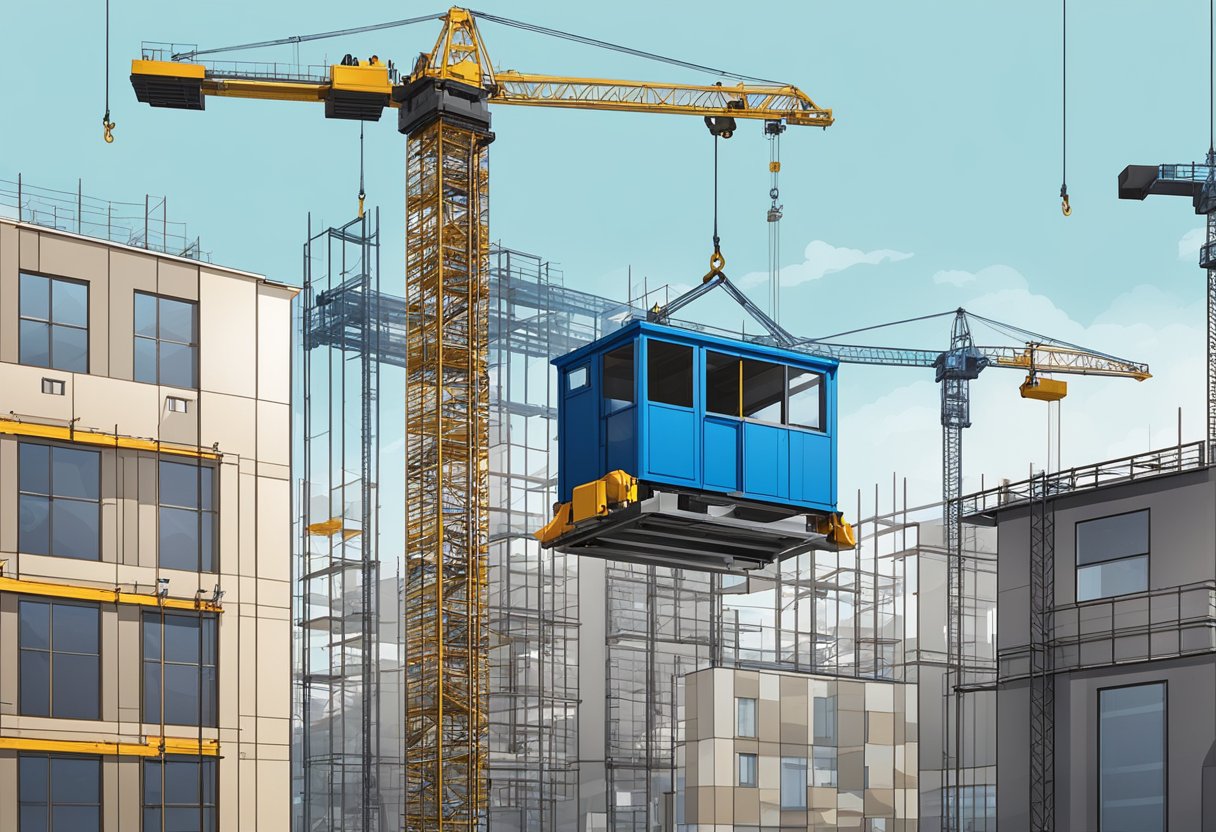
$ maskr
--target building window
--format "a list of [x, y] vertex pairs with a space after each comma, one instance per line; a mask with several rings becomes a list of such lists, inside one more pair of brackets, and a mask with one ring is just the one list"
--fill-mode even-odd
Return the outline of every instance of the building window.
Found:
[[1076, 597], [1078, 602], [1146, 591], [1148, 587], [1149, 549], [1149, 510], [1143, 510], [1076, 523]]
[[19, 284], [19, 361], [23, 364], [74, 372], [88, 372], [88, 285], [78, 281], [21, 273]]
[[753, 698], [736, 698], [737, 720], [737, 736], [752, 738], [757, 736], [756, 716], [757, 710], [757, 700]]
[[41, 390], [44, 394], [61, 396], [65, 395], [65, 383], [63, 380], [43, 377], [41, 381]]
[[817, 787], [837, 787], [837, 748], [828, 746], [829, 747], [813, 747], [813, 784]]
[[216, 723], [216, 666], [217, 662], [216, 619], [214, 615], [164, 614], [157, 612], [148, 612], [143, 616], [143, 722], [214, 727]]
[[837, 709], [835, 696], [825, 697], [815, 696], [813, 703], [813, 744], [835, 744], [836, 740]]
[[216, 760], [169, 756], [162, 760], [157, 759], [145, 760], [143, 764], [143, 832], [160, 832], [165, 829], [174, 832], [215, 832], [217, 825], [216, 809], [217, 803]]
[[209, 572], [215, 571], [215, 548], [214, 469], [201, 465], [165, 461], [159, 463], [159, 549], [158, 562], [161, 567]]
[[635, 400], [634, 361], [634, 344], [630, 343], [604, 354], [602, 359], [603, 379], [603, 394], [606, 412], [610, 413], [633, 404]]
[[71, 603], [24, 600], [19, 601], [19, 710], [22, 715], [63, 718], [98, 719], [100, 715], [99, 609], [95, 606]]
[[754, 753], [740, 753], [737, 755], [738, 765], [738, 787], [744, 787], [755, 788], [757, 785], [757, 755]]
[[647, 341], [647, 360], [648, 390], [647, 397], [650, 401], [690, 408], [693, 406], [693, 351], [692, 347], [652, 339]]
[[786, 757], [782, 756], [780, 762], [780, 803], [782, 809], [807, 809], [807, 761], [805, 757]]
[[1164, 832], [1166, 825], [1167, 768], [1166, 761], [1166, 683], [1153, 683], [1100, 690], [1098, 694], [1099, 702], [1098, 775], [1099, 829], [1103, 832]]
[[19, 514], [18, 547], [21, 552], [94, 560], [99, 560], [100, 453], [96, 451], [23, 442], [19, 444], [18, 469]]
[[572, 369], [567, 375], [567, 387], [569, 391], [574, 391], [585, 388], [589, 385], [589, 368], [585, 365]]
[[94, 757], [31, 754], [21, 753], [18, 758], [19, 832], [101, 832], [101, 759]]
[[154, 383], [185, 388], [197, 387], [197, 354], [198, 346], [197, 303], [140, 292], [136, 292], [134, 316], [134, 376], [136, 381]]
[[187, 413], [189, 409], [189, 400], [181, 397], [169, 396], [165, 398], [168, 412]]

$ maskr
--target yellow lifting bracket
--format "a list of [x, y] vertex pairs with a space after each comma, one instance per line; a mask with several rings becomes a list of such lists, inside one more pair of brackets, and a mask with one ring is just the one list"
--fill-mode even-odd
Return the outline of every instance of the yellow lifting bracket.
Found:
[[818, 519], [816, 530], [820, 533], [825, 534], [829, 542], [845, 549], [855, 548], [857, 544], [856, 532], [851, 524], [843, 519], [842, 513], [835, 512]]
[[571, 501], [557, 506], [552, 520], [533, 535], [543, 543], [548, 543], [573, 530], [576, 523], [607, 515], [612, 510], [622, 508], [636, 502], [638, 498], [636, 478], [621, 470], [615, 470], [599, 479], [574, 487]]

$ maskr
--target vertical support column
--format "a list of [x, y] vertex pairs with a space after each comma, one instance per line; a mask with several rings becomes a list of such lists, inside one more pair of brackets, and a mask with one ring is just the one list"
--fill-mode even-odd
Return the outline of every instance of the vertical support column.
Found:
[[[1208, 268], [1207, 273], [1206, 305], [1207, 315], [1206, 391], [1207, 396], [1205, 461], [1211, 461], [1216, 447], [1216, 269]], [[1209, 252], [1216, 251], [1216, 212], [1206, 214], [1207, 243], [1203, 259], [1207, 261]]]
[[1052, 638], [1054, 597], [1054, 510], [1049, 501], [1047, 472], [1043, 472], [1038, 478], [1033, 479], [1030, 510], [1030, 770], [1030, 832], [1053, 832], [1055, 828], [1054, 777], [1054, 744], [1055, 686]]
[[406, 284], [408, 347], [406, 371], [406, 569], [404, 595], [405, 654], [405, 830], [476, 830], [483, 824], [486, 808], [484, 780], [487, 732], [488, 651], [486, 565], [488, 542], [488, 231], [487, 146], [493, 134], [442, 115], [411, 126], [407, 168]]

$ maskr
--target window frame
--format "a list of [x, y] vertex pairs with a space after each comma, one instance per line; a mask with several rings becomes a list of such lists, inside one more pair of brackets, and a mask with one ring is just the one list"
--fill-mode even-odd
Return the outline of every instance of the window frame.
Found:
[[[758, 701], [757, 697], [740, 697], [738, 695], [735, 699], [735, 732], [737, 737], [751, 739], [758, 738]], [[751, 733], [743, 733], [743, 715], [741, 705], [745, 702], [751, 703]]]
[[[587, 389], [591, 386], [590, 372], [590, 366], [587, 362], [568, 369], [565, 374], [566, 378], [566, 393], [570, 394], [583, 391]], [[581, 383], [575, 385], [574, 382], [575, 375], [581, 371], [583, 375]]]
[[[214, 575], [219, 572], [218, 557], [219, 553], [218, 536], [218, 469], [213, 466], [162, 458], [157, 459], [157, 563], [160, 568], [185, 570]], [[162, 535], [165, 525], [162, 518], [165, 508], [174, 511], [187, 511], [196, 516], [196, 528], [198, 532], [196, 559], [193, 567], [168, 565], [162, 562]], [[198, 469], [194, 474], [197, 488], [196, 503], [194, 507], [164, 502], [162, 483], [164, 466]], [[202, 528], [210, 524], [210, 552], [205, 554]], [[210, 508], [205, 508], [203, 479], [210, 479], [209, 498]], [[206, 478], [201, 473], [201, 469], [210, 472]], [[204, 567], [205, 559], [209, 564]]]
[[1102, 781], [1103, 777], [1102, 756], [1102, 695], [1107, 692], [1149, 686], [1159, 686], [1162, 691], [1162, 823], [1162, 832], [1168, 832], [1169, 822], [1170, 759], [1169, 750], [1169, 680], [1168, 678], [1121, 685], [1112, 685], [1100, 687], [1095, 691], [1096, 705], [1095, 714], [1097, 722], [1095, 734], [1095, 753], [1096, 785], [1095, 789], [1096, 809], [1095, 816], [1097, 832], [1102, 832], [1103, 805], [1102, 800]]
[[[95, 832], [101, 832], [105, 825], [103, 810], [104, 802], [104, 779], [102, 757], [95, 755], [60, 753], [46, 753], [22, 751], [16, 755], [17, 767], [16, 778], [17, 810], [18, 828], [22, 828], [22, 813], [25, 805], [32, 802], [22, 800], [22, 761], [28, 759], [41, 759], [46, 761], [45, 803], [37, 804], [45, 807], [48, 829], [54, 830], [53, 811], [55, 806], [96, 807], [98, 823]], [[97, 788], [97, 803], [55, 801], [53, 795], [54, 778], [52, 772], [53, 761], [57, 759], [90, 762], [96, 766]], [[70, 832], [75, 832], [78, 827], [74, 827]]]
[[[164, 813], [167, 809], [174, 808], [191, 811], [200, 818], [200, 828], [206, 832], [217, 832], [219, 825], [220, 788], [218, 758], [205, 756], [181, 755], [170, 754], [162, 757], [144, 758], [140, 767], [140, 812], [139, 827], [142, 832], [157, 832], [165, 827]], [[166, 801], [167, 784], [164, 765], [171, 762], [196, 764], [199, 768], [199, 802], [190, 804], [171, 804]], [[149, 803], [147, 791], [147, 772], [154, 766], [160, 766], [161, 803]], [[158, 811], [161, 822], [159, 826], [151, 830], [146, 829], [145, 818], [148, 810]], [[209, 803], [202, 783], [209, 783], [212, 788]], [[202, 821], [207, 809], [211, 809], [209, 826]], [[200, 776], [204, 767], [211, 768], [210, 777]]]
[[[191, 727], [218, 728], [219, 704], [218, 668], [220, 661], [219, 615], [212, 613], [192, 613], [153, 611], [145, 611], [140, 617], [140, 720], [147, 724], [182, 725]], [[165, 719], [166, 700], [164, 693], [166, 664], [197, 668], [201, 680], [205, 669], [211, 668], [211, 713], [206, 712], [202, 687], [200, 682], [198, 711], [202, 711], [197, 721], [177, 722]], [[191, 619], [199, 622], [199, 628], [206, 621], [214, 622], [212, 628], [214, 642], [211, 647], [212, 663], [205, 663], [202, 657], [206, 655], [205, 638], [197, 662], [166, 661], [165, 620], [170, 618]], [[149, 672], [149, 664], [158, 668], [160, 697], [159, 704], [159, 713], [149, 713], [147, 707]], [[147, 625], [153, 621], [159, 629], [160, 653], [157, 659], [148, 659], [145, 653]]]
[[[600, 354], [600, 377], [601, 393], [600, 397], [605, 415], [610, 415], [636, 406], [638, 397], [637, 372], [637, 340], [632, 340]], [[629, 388], [630, 399], [626, 400], [609, 397], [609, 357], [615, 357], [626, 350], [629, 354], [629, 360], [627, 365], [629, 369]]]
[[[133, 291], [132, 310], [132, 379], [137, 382], [190, 390], [201, 389], [200, 366], [200, 342], [201, 338], [200, 303], [196, 300], [146, 291], [138, 290]], [[162, 337], [161, 332], [161, 300], [187, 304], [192, 310], [192, 341], [188, 343]], [[162, 374], [161, 347], [162, 343], [167, 343], [188, 348], [191, 356], [191, 384], [183, 385], [165, 381]], [[136, 348], [140, 340], [153, 342], [155, 349], [155, 380], [150, 380], [139, 377], [136, 355]], [[155, 326], [156, 336], [141, 335], [138, 331], [138, 305], [140, 296], [151, 297], [155, 301], [156, 317]]]
[[[1078, 604], [1086, 604], [1097, 603], [1147, 592], [1151, 589], [1152, 517], [1151, 506], [1076, 521], [1073, 525], [1074, 537], [1073, 590], [1074, 601]], [[1079, 527], [1086, 524], [1141, 513], [1146, 514], [1146, 552], [1120, 556], [1094, 561], [1084, 564], [1079, 563], [1080, 553], [1079, 539], [1080, 533]], [[1102, 565], [1134, 560], [1144, 558], [1145, 568], [1145, 585], [1143, 589], [1108, 595], [1100, 595], [1084, 599], [1080, 599], [1080, 570]]]
[[[702, 351], [704, 355], [701, 365], [701, 406], [706, 416], [736, 419], [742, 422], [781, 427], [819, 435], [827, 434], [827, 408], [826, 393], [828, 372], [765, 358], [756, 357], [707, 346]], [[781, 416], [776, 420], [743, 415], [747, 384], [744, 364], [748, 361], [780, 368], [782, 372], [782, 390], [780, 404]], [[736, 363], [738, 376], [737, 400], [735, 413], [727, 413], [709, 408], [710, 381], [709, 376], [709, 357], [710, 353], [731, 359]], [[818, 414], [819, 428], [792, 422], [790, 416], [790, 385], [792, 372], [811, 374], [818, 379]]]
[[[18, 320], [18, 362], [24, 366], [33, 366], [56, 370], [62, 372], [87, 373], [91, 372], [91, 360], [90, 337], [92, 329], [91, 308], [91, 285], [89, 281], [75, 278], [47, 274], [37, 271], [18, 269], [18, 300], [17, 304]], [[85, 287], [85, 323], [83, 327], [77, 324], [56, 322], [54, 311], [54, 282], [60, 282]], [[84, 368], [80, 370], [60, 366], [55, 363], [52, 332], [56, 326], [84, 332]], [[48, 341], [47, 345], [48, 361], [47, 365], [27, 364], [21, 360], [21, 323], [24, 321], [43, 324], [47, 327]], [[48, 310], [46, 319], [28, 317], [21, 312], [21, 277], [37, 278], [47, 281]]]
[[[18, 679], [17, 711], [19, 715], [41, 718], [90, 720], [94, 721], [102, 719], [103, 707], [102, 618], [99, 604], [79, 601], [42, 598], [35, 596], [19, 596], [17, 610], [17, 657]], [[64, 655], [95, 657], [97, 666], [95, 694], [96, 707], [95, 716], [70, 716], [55, 713], [55, 657], [57, 653]], [[70, 607], [92, 610], [97, 617], [97, 653], [88, 653], [64, 649], [55, 649], [55, 607]], [[32, 713], [27, 710], [21, 676], [22, 657], [25, 652], [44, 653], [48, 656], [46, 713]], [[21, 606], [25, 604], [47, 606], [48, 636], [48, 645], [46, 649], [22, 646]]]
[[[697, 347], [677, 341], [653, 337], [647, 337], [645, 341], [645, 370], [646, 380], [645, 399], [646, 403], [678, 408], [687, 411], [696, 411], [698, 403]], [[688, 392], [688, 404], [653, 398], [651, 394], [656, 377], [652, 369], [655, 353], [654, 347], [661, 344], [666, 348], [674, 348], [688, 351], [689, 359]]]
[[[101, 516], [103, 471], [101, 451], [63, 443], [47, 442], [20, 438], [17, 443], [18, 551], [27, 554], [48, 557], [64, 558], [89, 562], [102, 562], [102, 520]], [[96, 555], [91, 557], [54, 551], [54, 501], [65, 501], [95, 505], [97, 510], [96, 537]], [[54, 483], [54, 455], [56, 450], [93, 455], [97, 462], [96, 499], [56, 494]], [[23, 543], [20, 520], [20, 505], [23, 497], [45, 499], [48, 507], [47, 524], [47, 543], [45, 552], [34, 552]], [[25, 490], [22, 486], [22, 473], [21, 450], [23, 446], [34, 446], [48, 449], [47, 485], [48, 493]]]
[[[807, 792], [811, 781], [809, 776], [810, 762], [806, 756], [781, 755], [779, 759], [779, 806], [782, 811], [800, 811], [808, 809], [809, 803]], [[785, 788], [784, 784], [787, 761], [801, 761], [802, 785], [800, 797], [800, 803], [792, 804], [786, 802]]]
[[[736, 786], [740, 788], [758, 788], [758, 754], [755, 752], [736, 752]], [[745, 758], [750, 761], [750, 776], [749, 780], [745, 782], [743, 775], [744, 771], [743, 763]]]

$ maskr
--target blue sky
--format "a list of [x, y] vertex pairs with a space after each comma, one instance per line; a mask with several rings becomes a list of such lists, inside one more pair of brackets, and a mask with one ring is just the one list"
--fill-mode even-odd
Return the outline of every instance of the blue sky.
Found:
[[[1065, 466], [1173, 442], [1176, 407], [1184, 407], [1187, 438], [1199, 438], [1202, 413], [1203, 277], [1183, 236], [1200, 225], [1184, 199], [1117, 202], [1115, 176], [1126, 164], [1197, 160], [1207, 148], [1207, 5], [1193, 0], [1155, 3], [1151, 22], [1169, 22], [1170, 37], [1146, 37], [1143, 3], [1071, 4], [1069, 26], [1069, 183], [1075, 214], [1060, 216], [1060, 24], [1058, 3], [884, 2], [751, 4], [708, 2], [582, 4], [478, 0], [485, 11], [761, 76], [790, 80], [837, 114], [829, 130], [791, 129], [783, 139], [783, 320], [799, 334], [816, 335], [962, 305], [1024, 327], [1151, 363], [1157, 378], [1143, 384], [1077, 378], [1063, 407]], [[120, 199], [167, 193], [173, 218], [187, 220], [217, 261], [297, 284], [306, 217], [337, 224], [353, 215], [357, 182], [357, 124], [323, 120], [318, 106], [213, 99], [204, 114], [154, 110], [136, 104], [125, 76], [142, 40], [169, 40], [210, 46], [354, 26], [442, 9], [425, 3], [211, 2], [203, 6], [112, 0], [112, 111], [118, 126], [115, 145], [102, 144], [102, 0], [63, 3], [11, 3], [2, 12], [0, 48], [20, 80], [0, 87], [0, 179], [20, 173], [46, 187], [70, 187], [82, 176], [86, 193]], [[628, 266], [651, 285], [692, 283], [704, 272], [710, 237], [711, 144], [698, 119], [503, 108], [494, 111], [492, 237], [560, 263], [570, 284], [620, 298]], [[930, 498], [938, 490], [937, 390], [927, 372], [846, 368], [842, 375], [842, 493], [907, 474], [914, 497]], [[992, 371], [979, 381], [967, 445], [970, 477], [1019, 476], [1045, 456], [1043, 405], [1018, 399], [1016, 374]], [[767, 146], [758, 124], [746, 123], [722, 149], [722, 243], [734, 277], [766, 271]], [[530, 71], [697, 81], [689, 72], [485, 24], [482, 29], [496, 66]], [[391, 115], [368, 129], [368, 193], [384, 211], [386, 286], [402, 256], [391, 232], [402, 223], [403, 144]], [[305, 63], [375, 52], [405, 65], [434, 42], [436, 24], [302, 46]], [[940, 325], [914, 331], [903, 340], [923, 346], [942, 345], [947, 331]], [[291, 61], [290, 48], [257, 56]]]

